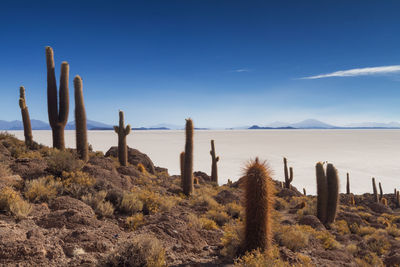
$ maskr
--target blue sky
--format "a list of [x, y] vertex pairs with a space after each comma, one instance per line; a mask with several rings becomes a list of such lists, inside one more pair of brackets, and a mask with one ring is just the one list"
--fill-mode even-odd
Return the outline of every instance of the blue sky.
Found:
[[[18, 89], [20, 85], [26, 86], [27, 102], [32, 118], [47, 121], [45, 47], [50, 44], [54, 48], [57, 72], [63, 60], [70, 62], [70, 86], [71, 102], [70, 119], [73, 120], [73, 77], [78, 74], [83, 78], [84, 94], [89, 119], [115, 124], [118, 118], [118, 108], [125, 111], [126, 121], [135, 126], [148, 126], [160, 123], [184, 124], [184, 118], [191, 116], [198, 127], [224, 127], [257, 124], [263, 125], [275, 121], [295, 122], [303, 119], [312, 118], [339, 125], [351, 122], [376, 121], [400, 121], [400, 30], [400, 1], [374, 1], [364, 0], [342, 1], [252, 1], [220, 0], [142, 1], [39, 1], [0, 1], [0, 119], [6, 120], [21, 119], [18, 104]], [[388, 69], [378, 67], [395, 66]], [[370, 71], [363, 68], [377, 68]]]

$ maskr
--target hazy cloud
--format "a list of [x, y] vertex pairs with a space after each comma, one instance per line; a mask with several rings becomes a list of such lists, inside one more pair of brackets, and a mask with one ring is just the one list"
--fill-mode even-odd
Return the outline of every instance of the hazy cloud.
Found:
[[343, 70], [330, 73], [312, 76], [300, 78], [303, 79], [316, 79], [332, 77], [342, 77], [361, 76], [372, 75], [387, 74], [396, 72], [400, 72], [400, 65], [394, 65], [390, 66], [371, 67], [363, 68], [359, 68], [347, 70]]
[[252, 70], [244, 68], [239, 68], [241, 69], [237, 69], [230, 71], [233, 72], [240, 73], [245, 72], [249, 72]]

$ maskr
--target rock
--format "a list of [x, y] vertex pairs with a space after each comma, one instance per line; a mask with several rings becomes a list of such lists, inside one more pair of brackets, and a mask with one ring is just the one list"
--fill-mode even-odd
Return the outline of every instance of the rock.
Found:
[[384, 259], [385, 266], [400, 266], [400, 251], [398, 251], [398, 252], [391, 256], [386, 257], [385, 261]]
[[349, 226], [355, 223], [358, 225], [360, 225], [364, 224], [362, 219], [357, 213], [351, 212], [339, 212], [337, 218], [337, 220], [345, 220]]
[[51, 202], [49, 208], [55, 211], [60, 210], [75, 210], [80, 212], [88, 216], [94, 216], [95, 214], [92, 208], [83, 202], [77, 199], [67, 196], [60, 196], [62, 197], [58, 197]]
[[295, 191], [293, 186], [292, 189], [282, 188], [280, 192], [278, 192], [277, 196], [280, 197], [284, 198], [287, 197], [302, 196], [304, 195], [296, 190]]
[[26, 158], [22, 159], [16, 159], [10, 167], [14, 173], [18, 174], [24, 179], [33, 179], [48, 175], [48, 173], [46, 170], [48, 166], [46, 161], [41, 159], [31, 159]]
[[232, 191], [228, 190], [223, 190], [219, 192], [214, 198], [219, 204], [225, 205], [232, 202], [236, 202], [239, 200], [239, 196], [236, 191], [236, 193]]
[[380, 214], [385, 213], [393, 214], [392, 213], [394, 212], [390, 208], [380, 203], [372, 202], [373, 203], [369, 203], [368, 207], [373, 211]]
[[[140, 152], [139, 150], [131, 148], [128, 147], [128, 162], [131, 164], [136, 166], [140, 163], [144, 166], [149, 173], [154, 174], [155, 174], [155, 168], [153, 163], [149, 157], [145, 154]], [[107, 157], [111, 156], [116, 157], [118, 157], [118, 147], [114, 146], [113, 146], [106, 152], [105, 156]]]
[[193, 173], [194, 177], [197, 177], [199, 180], [200, 184], [203, 184], [207, 182], [211, 182], [211, 177], [209, 176], [205, 173], [200, 171], [197, 171]]
[[299, 224], [304, 225], [308, 225], [317, 230], [325, 230], [325, 228], [324, 226], [316, 216], [312, 215], [305, 215], [299, 220]]

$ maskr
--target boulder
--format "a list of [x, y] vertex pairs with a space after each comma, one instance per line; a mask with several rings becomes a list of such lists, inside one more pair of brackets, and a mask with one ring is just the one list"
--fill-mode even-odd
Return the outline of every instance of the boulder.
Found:
[[[131, 148], [128, 147], [128, 162], [131, 164], [136, 166], [140, 163], [144, 166], [149, 173], [154, 174], [155, 174], [155, 168], [153, 163], [149, 157], [145, 154], [140, 152], [139, 150]], [[113, 146], [106, 152], [105, 156], [107, 157], [111, 156], [116, 157], [118, 157], [118, 147], [114, 146]]]

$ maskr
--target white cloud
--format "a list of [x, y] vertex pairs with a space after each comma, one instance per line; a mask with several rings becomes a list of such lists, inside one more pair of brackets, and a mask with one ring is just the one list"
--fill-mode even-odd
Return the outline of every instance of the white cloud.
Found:
[[372, 75], [387, 74], [396, 72], [400, 72], [400, 65], [394, 65], [390, 66], [371, 67], [363, 68], [359, 68], [347, 70], [343, 70], [330, 73], [312, 76], [300, 78], [303, 79], [316, 79], [332, 77], [342, 77], [361, 76]]
[[237, 69], [230, 71], [233, 72], [240, 73], [245, 72], [249, 72], [252, 70], [244, 68], [239, 68], [241, 69]]

